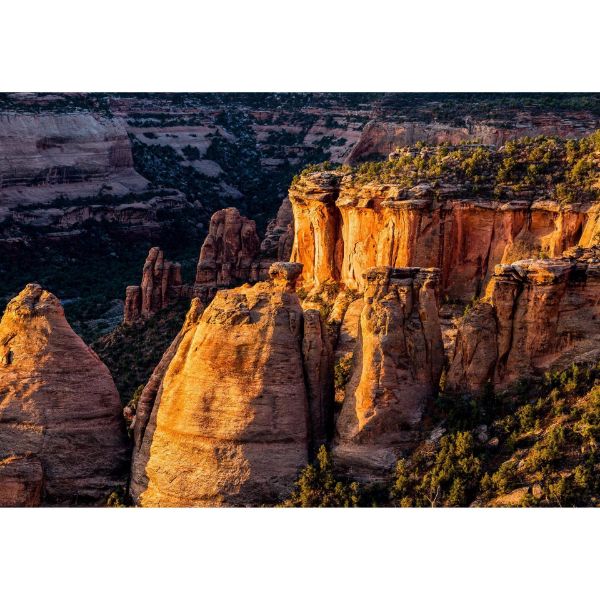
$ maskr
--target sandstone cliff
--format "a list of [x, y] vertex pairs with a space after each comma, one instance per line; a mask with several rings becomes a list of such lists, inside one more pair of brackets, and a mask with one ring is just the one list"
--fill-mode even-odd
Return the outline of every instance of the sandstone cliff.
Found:
[[181, 267], [178, 263], [165, 260], [163, 252], [159, 247], [150, 248], [148, 256], [143, 267], [141, 286], [128, 286], [126, 290], [124, 317], [124, 323], [130, 323], [141, 318], [148, 318], [181, 296], [182, 290]]
[[127, 444], [118, 393], [107, 368], [70, 328], [57, 298], [36, 284], [30, 284], [9, 303], [0, 323], [0, 491], [0, 502], [4, 505], [38, 505], [44, 503], [83, 503], [101, 501], [115, 487], [126, 484]]
[[467, 192], [459, 186], [433, 187], [422, 183], [407, 189], [401, 184], [369, 182], [363, 183], [352, 175], [334, 171], [309, 173], [300, 178], [289, 191], [294, 212], [295, 234], [291, 260], [304, 263], [301, 286], [309, 288], [328, 282], [339, 282], [352, 289], [363, 289], [363, 275], [370, 267], [390, 265], [395, 268], [410, 266], [435, 267], [441, 269], [441, 290], [451, 298], [467, 301], [482, 292], [498, 264], [538, 255], [559, 256], [568, 248], [579, 244], [590, 245], [600, 234], [599, 205], [594, 203], [562, 204], [555, 201], [527, 197], [501, 200], [468, 197]]
[[344, 403], [337, 421], [333, 451], [336, 464], [354, 478], [370, 480], [388, 475], [401, 454], [419, 441], [425, 409], [436, 391], [444, 360], [441, 333], [438, 317], [438, 298], [439, 274], [436, 269], [410, 269], [372, 268], [365, 274], [366, 284], [363, 309], [360, 315], [358, 339], [355, 347], [351, 377], [346, 387]]
[[488, 380], [498, 388], [505, 387], [521, 378], [542, 374], [553, 369], [565, 369], [573, 363], [596, 363], [600, 356], [600, 247], [571, 250], [568, 256], [559, 259], [525, 260], [497, 266], [484, 296], [463, 319], [459, 327], [455, 352], [448, 374], [447, 385], [450, 390], [479, 392]]
[[[318, 404], [324, 402], [329, 355], [319, 315], [310, 313], [306, 319], [294, 290], [302, 266], [294, 263], [276, 263], [270, 268], [270, 281], [219, 292], [199, 319], [198, 301], [194, 302], [183, 329], [163, 359], [142, 395], [136, 417], [131, 492], [135, 501], [143, 506], [236, 506], [278, 501], [288, 494], [299, 471], [308, 462], [310, 442], [322, 439], [327, 410]], [[310, 374], [307, 381], [304, 374], [310, 367]]]

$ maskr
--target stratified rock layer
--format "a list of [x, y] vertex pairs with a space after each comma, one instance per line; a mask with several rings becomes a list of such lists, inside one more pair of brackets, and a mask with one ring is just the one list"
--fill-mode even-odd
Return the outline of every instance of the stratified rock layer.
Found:
[[72, 330], [65, 319], [63, 310], [57, 298], [36, 284], [30, 284], [8, 304], [0, 325], [0, 505], [37, 505], [41, 503], [76, 503], [102, 500], [115, 487], [126, 484], [127, 442], [119, 397], [108, 369]]
[[87, 112], [64, 114], [53, 113], [31, 114], [8, 113], [0, 115], [0, 200], [7, 205], [43, 203], [59, 196], [79, 197], [96, 195], [103, 186], [109, 186], [113, 194], [120, 195], [132, 191], [138, 191], [146, 187], [147, 181], [134, 170], [131, 144], [128, 138], [125, 123], [122, 119], [101, 117]]
[[367, 271], [364, 304], [360, 317], [358, 338], [354, 352], [352, 375], [347, 385], [343, 406], [336, 423], [336, 435], [333, 449], [336, 465], [354, 478], [370, 480], [388, 474], [403, 451], [419, 441], [420, 427], [428, 402], [436, 391], [444, 360], [441, 333], [438, 317], [438, 296], [439, 272], [435, 269], [406, 268], [402, 269], [374, 268]]
[[574, 249], [561, 259], [524, 260], [508, 265], [498, 265], [484, 297], [463, 319], [459, 327], [454, 356], [448, 374], [447, 385], [450, 390], [479, 392], [487, 381], [499, 388], [505, 387], [519, 379], [541, 374], [548, 370], [565, 368], [576, 362], [596, 362], [600, 357], [600, 247]]
[[251, 272], [252, 263], [260, 248], [260, 241], [256, 232], [256, 226], [255, 222], [242, 216], [236, 208], [228, 208], [217, 211], [212, 215], [208, 234], [202, 246], [197, 268], [196, 285], [229, 286], [238, 282], [248, 280]]
[[124, 317], [124, 323], [130, 323], [141, 318], [148, 318], [167, 306], [180, 296], [182, 292], [181, 264], [165, 260], [163, 252], [159, 247], [150, 248], [148, 256], [143, 267], [142, 281], [140, 286], [128, 286], [126, 290]]
[[424, 184], [407, 190], [395, 184], [358, 183], [352, 176], [333, 171], [310, 173], [302, 176], [290, 189], [290, 198], [294, 212], [295, 234], [291, 259], [303, 263], [302, 286], [310, 288], [328, 282], [340, 282], [352, 289], [363, 289], [363, 275], [369, 268], [377, 266], [406, 267], [435, 267], [441, 270], [441, 290], [453, 299], [469, 300], [483, 291], [497, 264], [510, 262], [542, 253], [555, 257], [576, 244], [590, 245], [600, 236], [600, 222], [597, 204], [562, 206], [556, 202], [519, 199], [503, 201], [460, 198], [461, 190], [450, 186], [434, 189]]
[[[288, 494], [300, 470], [308, 462], [312, 413], [319, 420], [325, 411], [309, 405], [303, 360], [318, 368], [327, 358], [322, 339], [322, 324], [311, 314], [303, 327], [303, 312], [293, 287], [302, 267], [294, 263], [275, 263], [270, 270], [270, 281], [219, 292], [200, 318], [196, 300], [181, 333], [168, 351], [143, 393], [136, 418], [131, 490], [134, 501], [143, 506], [237, 506], [276, 502]], [[322, 395], [321, 369], [311, 375], [310, 402], [318, 402]]]

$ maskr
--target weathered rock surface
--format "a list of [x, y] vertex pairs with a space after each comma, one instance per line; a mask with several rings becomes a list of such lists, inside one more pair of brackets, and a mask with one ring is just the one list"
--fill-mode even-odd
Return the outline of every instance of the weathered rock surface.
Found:
[[[323, 325], [312, 312], [304, 322], [303, 312], [294, 288], [302, 267], [294, 263], [276, 263], [270, 268], [270, 281], [219, 292], [198, 320], [197, 300], [193, 305], [181, 333], [166, 354], [142, 395], [136, 418], [131, 490], [134, 501], [143, 506], [236, 506], [278, 501], [288, 494], [300, 470], [308, 461], [311, 430], [319, 431], [326, 411], [315, 406], [323, 396], [323, 379], [328, 353], [323, 337]], [[311, 369], [310, 382], [305, 380], [305, 360]], [[316, 428], [310, 423], [314, 415]]]
[[108, 369], [72, 330], [65, 319], [63, 310], [57, 298], [36, 284], [30, 284], [9, 303], [0, 323], [0, 476], [0, 502], [12, 505], [37, 505], [41, 503], [76, 503], [102, 500], [112, 489], [126, 483], [127, 443], [118, 394]]
[[433, 190], [421, 185], [408, 191], [395, 184], [357, 184], [351, 175], [344, 176], [341, 172], [316, 172], [304, 176], [290, 188], [290, 198], [294, 212], [295, 232], [292, 260], [304, 263], [302, 286], [310, 288], [328, 282], [340, 282], [352, 289], [362, 289], [364, 273], [371, 267], [389, 265], [395, 268], [411, 266], [440, 268], [442, 292], [454, 299], [469, 300], [483, 291], [497, 264], [511, 262], [543, 253], [553, 257], [580, 243], [588, 245], [596, 240], [600, 223], [597, 205], [562, 206], [555, 202], [518, 199], [503, 201], [459, 198], [462, 190], [450, 187]]
[[372, 480], [387, 474], [403, 452], [419, 441], [421, 423], [428, 403], [436, 391], [444, 361], [442, 339], [438, 316], [438, 298], [439, 274], [436, 269], [407, 268], [403, 269], [373, 268], [366, 273], [366, 287], [357, 343], [355, 348], [351, 378], [346, 387], [345, 397], [341, 412], [337, 420], [333, 452], [338, 467], [354, 478]]
[[236, 208], [227, 208], [218, 211], [212, 215], [208, 234], [202, 246], [197, 269], [196, 285], [206, 285], [229, 286], [237, 282], [249, 280], [252, 264], [260, 248], [260, 241], [256, 232], [256, 226], [255, 222], [242, 216]]
[[505, 387], [521, 378], [541, 374], [547, 370], [568, 368], [572, 363], [598, 361], [600, 353], [600, 247], [573, 249], [562, 259], [524, 260], [508, 265], [498, 265], [484, 297], [463, 319], [459, 327], [455, 352], [448, 374], [447, 385], [450, 390], [479, 392], [488, 380], [498, 388]]
[[30, 455], [12, 456], [0, 460], [0, 507], [33, 507], [41, 505], [43, 498], [43, 472], [41, 462], [37, 457]]
[[124, 323], [130, 323], [136, 320], [148, 318], [180, 297], [182, 293], [181, 265], [178, 263], [165, 260], [163, 251], [157, 247], [152, 247], [143, 266], [141, 286], [128, 286], [126, 290], [124, 317]]

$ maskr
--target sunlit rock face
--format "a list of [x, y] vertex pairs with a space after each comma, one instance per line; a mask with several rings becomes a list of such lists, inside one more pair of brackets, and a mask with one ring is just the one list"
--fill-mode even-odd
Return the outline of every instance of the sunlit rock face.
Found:
[[378, 267], [367, 271], [363, 306], [360, 316], [358, 336], [354, 352], [352, 374], [345, 391], [345, 399], [337, 422], [333, 450], [336, 463], [340, 469], [357, 479], [375, 479], [388, 473], [403, 452], [419, 441], [422, 422], [428, 403], [436, 391], [444, 360], [441, 333], [438, 317], [438, 298], [439, 272], [435, 269], [404, 268], [396, 269]]
[[557, 259], [525, 260], [497, 266], [484, 296], [462, 320], [459, 326], [455, 351], [448, 375], [448, 386], [450, 390], [479, 392], [488, 381], [500, 389], [530, 375], [540, 375], [549, 370], [566, 368], [575, 362], [596, 362], [600, 356], [600, 248], [573, 248], [565, 257]]
[[0, 505], [33, 505], [57, 503], [77, 504], [102, 501], [111, 491], [126, 484], [128, 446], [118, 393], [108, 370], [93, 351], [75, 334], [67, 322], [59, 299], [36, 284], [30, 284], [8, 304], [0, 325]]
[[517, 198], [505, 201], [466, 198], [460, 200], [460, 190], [447, 185], [435, 190], [423, 184], [407, 190], [395, 184], [359, 183], [353, 176], [334, 171], [310, 173], [302, 176], [289, 191], [294, 214], [295, 230], [291, 259], [305, 264], [300, 284], [308, 289], [328, 282], [339, 282], [352, 289], [363, 290], [363, 276], [369, 268], [378, 266], [405, 267], [434, 267], [440, 269], [442, 293], [454, 299], [467, 301], [483, 292], [497, 265], [541, 254], [556, 257], [574, 245], [591, 245], [599, 234], [600, 219], [596, 205], [562, 206], [552, 201], [534, 201]]
[[295, 283], [302, 269], [298, 263], [276, 263], [271, 266], [269, 281], [217, 292], [216, 297], [203, 312], [198, 300], [194, 300], [183, 328], [143, 392], [136, 418], [131, 490], [134, 501], [143, 506], [241, 506], [275, 502], [288, 495], [299, 472], [308, 462], [310, 448], [324, 438], [328, 409], [319, 404], [331, 401], [327, 391], [329, 351], [319, 315], [311, 313], [305, 318], [295, 291]]

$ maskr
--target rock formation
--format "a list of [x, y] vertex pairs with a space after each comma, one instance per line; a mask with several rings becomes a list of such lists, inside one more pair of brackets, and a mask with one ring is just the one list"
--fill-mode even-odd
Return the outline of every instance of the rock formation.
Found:
[[258, 252], [260, 245], [255, 222], [242, 216], [236, 208], [227, 208], [215, 212], [211, 218], [208, 235], [203, 243], [197, 268], [196, 285], [229, 286], [238, 282], [248, 280], [251, 272], [252, 263]]
[[498, 388], [505, 387], [521, 378], [537, 375], [549, 370], [566, 368], [575, 362], [597, 362], [600, 355], [600, 247], [586, 249], [578, 248], [559, 259], [525, 260], [498, 265], [483, 297], [463, 319], [459, 327], [454, 356], [448, 374], [447, 385], [450, 390], [479, 392], [488, 380]]
[[421, 423], [428, 403], [436, 391], [444, 361], [441, 333], [438, 317], [438, 298], [439, 276], [438, 270], [413, 268], [395, 269], [381, 267], [368, 270], [365, 276], [366, 286], [357, 342], [354, 352], [352, 375], [346, 387], [345, 397], [341, 412], [337, 420], [333, 451], [337, 466], [354, 478], [372, 480], [388, 474], [401, 454], [419, 441]]
[[410, 266], [435, 267], [441, 269], [441, 290], [448, 297], [467, 301], [483, 291], [496, 265], [544, 253], [550, 256], [560, 256], [566, 249], [579, 243], [589, 245], [600, 236], [600, 221], [597, 204], [561, 205], [557, 202], [519, 198], [504, 201], [460, 198], [464, 191], [460, 187], [448, 185], [435, 188], [422, 183], [408, 190], [397, 184], [360, 183], [353, 176], [334, 171], [310, 173], [303, 176], [290, 188], [290, 198], [294, 212], [295, 234], [291, 259], [304, 264], [302, 287], [319, 286], [326, 282], [339, 282], [351, 289], [362, 289], [364, 273], [371, 267], [389, 265], [395, 268]]
[[63, 310], [57, 298], [36, 284], [30, 284], [9, 303], [0, 323], [0, 504], [13, 506], [64, 503], [74, 504], [101, 501], [115, 488], [126, 483], [127, 443], [118, 394], [108, 369], [72, 330], [65, 319]]
[[[220, 291], [199, 319], [198, 301], [194, 302], [182, 331], [166, 354], [142, 395], [136, 417], [131, 492], [136, 502], [143, 506], [230, 506], [253, 505], [280, 500], [288, 494], [297, 475], [308, 460], [311, 437], [322, 436], [322, 421], [327, 419], [327, 410], [314, 405], [324, 401], [328, 352], [319, 315], [309, 314], [305, 320], [294, 287], [302, 266], [294, 263], [275, 263], [270, 267], [270, 281]], [[307, 383], [304, 378], [310, 364], [311, 374]]]
[[141, 318], [146, 319], [167, 306], [181, 296], [182, 290], [181, 267], [179, 263], [166, 261], [163, 252], [159, 247], [152, 247], [143, 266], [141, 286], [128, 286], [126, 290], [124, 317], [124, 323], [130, 323]]

